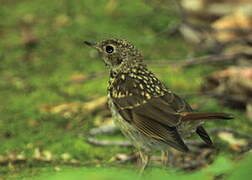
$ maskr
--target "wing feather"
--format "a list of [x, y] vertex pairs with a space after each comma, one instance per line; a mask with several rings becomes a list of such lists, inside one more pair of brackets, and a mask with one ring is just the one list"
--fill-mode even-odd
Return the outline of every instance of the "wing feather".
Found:
[[[119, 89], [119, 92], [115, 92], [120, 95], [115, 96], [111, 96], [112, 100], [119, 112], [123, 118], [134, 126], [140, 131], [147, 136], [156, 140], [167, 144], [182, 152], [187, 152], [188, 148], [183, 141], [179, 133], [178, 132], [177, 127], [181, 120], [182, 116], [179, 112], [191, 110], [190, 106], [182, 99], [176, 95], [163, 89], [162, 93], [158, 94], [157, 93], [146, 95], [146, 93], [151, 93], [139, 88], [135, 88], [139, 82], [139, 80], [136, 80], [130, 77], [126, 77], [124, 81], [119, 81], [114, 84], [115, 87], [114, 90]], [[148, 87], [145, 83], [144, 87]]]
[[134, 123], [139, 130], [140, 131], [147, 136], [148, 136], [158, 141], [161, 141], [167, 144], [180, 151], [185, 152], [189, 151], [188, 147], [185, 144], [177, 131], [178, 130], [174, 127], [164, 126], [156, 121], [151, 119], [147, 119], [147, 118], [140, 115], [136, 114], [133, 113], [133, 119]]

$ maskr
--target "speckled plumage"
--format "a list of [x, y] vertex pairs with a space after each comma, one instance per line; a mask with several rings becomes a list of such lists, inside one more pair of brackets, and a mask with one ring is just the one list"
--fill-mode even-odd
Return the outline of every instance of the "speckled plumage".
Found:
[[111, 109], [113, 117], [116, 123], [120, 128], [125, 136], [127, 136], [138, 149], [146, 151], [161, 150], [165, 150], [170, 146], [180, 151], [185, 152], [190, 151], [182, 139], [189, 137], [195, 131], [207, 144], [212, 145], [212, 141], [202, 126], [201, 127], [202, 120], [209, 119], [228, 119], [231, 117], [224, 113], [200, 113], [194, 112], [188, 103], [168, 89], [163, 83], [159, 81], [153, 73], [147, 69], [147, 67], [144, 63], [142, 54], [130, 43], [124, 40], [114, 39], [110, 39], [98, 43], [84, 42], [98, 50], [104, 61], [110, 70], [109, 84], [108, 89], [109, 105]]

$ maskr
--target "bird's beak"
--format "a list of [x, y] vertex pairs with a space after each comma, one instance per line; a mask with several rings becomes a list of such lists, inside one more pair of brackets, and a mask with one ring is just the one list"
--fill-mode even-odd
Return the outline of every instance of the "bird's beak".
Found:
[[84, 41], [85, 44], [92, 47], [96, 48], [97, 43], [95, 42], [88, 41]]

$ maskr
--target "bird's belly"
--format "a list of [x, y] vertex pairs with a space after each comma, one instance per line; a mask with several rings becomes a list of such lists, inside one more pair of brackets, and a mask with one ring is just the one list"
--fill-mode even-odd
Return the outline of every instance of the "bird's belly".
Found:
[[168, 148], [167, 144], [163, 143], [152, 138], [148, 137], [139, 131], [133, 126], [125, 120], [122, 117], [117, 111], [115, 106], [110, 98], [108, 98], [108, 102], [112, 115], [113, 121], [114, 119], [115, 124], [121, 131], [131, 142], [137, 149], [147, 151], [153, 151], [162, 150]]

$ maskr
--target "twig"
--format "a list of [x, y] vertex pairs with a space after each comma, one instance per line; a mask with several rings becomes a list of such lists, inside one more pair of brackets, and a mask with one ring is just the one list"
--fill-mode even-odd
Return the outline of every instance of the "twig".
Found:
[[252, 57], [252, 54], [246, 53], [236, 53], [238, 54], [221, 55], [205, 56], [207, 57], [195, 58], [187, 59], [186, 61], [181, 64], [181, 66], [185, 67], [193, 65], [208, 63], [219, 63], [235, 61], [239, 58], [242, 57]]
[[245, 57], [252, 58], [252, 54], [250, 53], [246, 53], [242, 52], [242, 53], [231, 54], [225, 55], [224, 54], [220, 55], [215, 55], [207, 56], [196, 58], [190, 58], [183, 61], [182, 60], [172, 61], [151, 61], [147, 62], [150, 64], [157, 65], [162, 65], [162, 66], [167, 64], [170, 65], [174, 65], [179, 66], [186, 67], [194, 65], [203, 64], [216, 63], [220, 63], [236, 61], [237, 59], [241, 57]]
[[202, 96], [214, 96], [217, 94], [209, 91], [206, 92], [202, 92], [188, 93], [178, 93], [179, 96], [183, 98], [197, 97]]
[[100, 126], [101, 127], [91, 129], [88, 133], [90, 136], [100, 135], [101, 134], [112, 134], [118, 131], [119, 131], [118, 127], [116, 127], [113, 123], [112, 125], [108, 125]]
[[9, 158], [5, 158], [0, 160], [0, 165], [5, 166], [3, 165], [8, 165], [9, 163], [14, 164], [26, 163], [28, 160], [24, 158], [20, 159], [22, 158], [18, 159], [17, 157], [17, 159]]
[[126, 141], [113, 141], [99, 140], [92, 138], [88, 138], [87, 141], [88, 143], [99, 146], [116, 146], [127, 147], [131, 147], [132, 145], [130, 142]]

